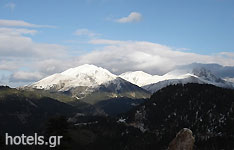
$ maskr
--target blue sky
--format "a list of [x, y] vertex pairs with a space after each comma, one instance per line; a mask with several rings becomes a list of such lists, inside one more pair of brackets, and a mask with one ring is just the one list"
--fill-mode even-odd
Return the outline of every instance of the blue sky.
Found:
[[[206, 54], [222, 51], [234, 51], [234, 1], [230, 0], [145, 0], [62, 0], [42, 0], [38, 1], [34, 0], [17, 0], [13, 1], [5, 0], [1, 0], [0, 6], [4, 6], [8, 3], [15, 3], [15, 7], [13, 11], [7, 8], [2, 7], [0, 10], [0, 18], [4, 19], [23, 20], [30, 23], [52, 25], [57, 26], [57, 29], [41, 29], [41, 33], [32, 38], [36, 40], [36, 41], [53, 43], [68, 44], [63, 41], [78, 39], [78, 38], [71, 34], [78, 28], [87, 28], [93, 32], [101, 34], [101, 37], [116, 40], [126, 40], [149, 41], [171, 46], [178, 48], [187, 48], [194, 52]], [[137, 23], [119, 24], [109, 20], [129, 15], [130, 12], [140, 12], [143, 16], [142, 21]]]
[[[234, 0], [39, 0], [0, 0], [0, 29], [2, 29], [2, 35], [7, 35], [8, 41], [13, 40], [23, 40], [24, 45], [19, 43], [14, 43], [12, 47], [2, 46], [0, 50], [2, 67], [0, 67], [1, 82], [14, 83], [27, 81], [28, 83], [53, 73], [84, 63], [91, 63], [99, 65], [120, 73], [126, 70], [135, 70], [140, 69], [150, 72], [151, 66], [161, 71], [151, 73], [157, 74], [166, 72], [176, 65], [180, 65], [185, 63], [179, 62], [180, 57], [174, 61], [179, 63], [169, 64], [167, 70], [162, 70], [159, 61], [152, 65], [140, 58], [141, 64], [146, 63], [142, 67], [128, 68], [123, 69], [116, 67], [118, 65], [109, 66], [99, 60], [94, 60], [93, 56], [99, 51], [102, 55], [106, 56], [109, 50], [115, 52], [115, 48], [123, 49], [126, 48], [129, 56], [137, 51], [129, 49], [141, 47], [144, 54], [148, 55], [157, 56], [163, 62], [170, 59], [163, 54], [162, 56], [160, 50], [165, 49], [162, 53], [168, 50], [167, 55], [171, 55], [178, 51], [182, 53], [175, 54], [175, 57], [187, 55], [191, 56], [192, 61], [207, 63], [219, 63], [223, 65], [234, 65], [233, 61], [234, 43]], [[57, 68], [46, 72], [38, 65], [47, 62], [47, 68]], [[24, 76], [22, 80], [18, 79], [13, 79], [15, 74], [20, 73]], [[144, 51], [146, 48], [158, 51], [152, 53]], [[17, 34], [17, 39], [15, 34], [8, 35], [8, 29]], [[31, 59], [24, 57], [25, 53], [32, 55]], [[123, 56], [113, 56], [118, 60], [122, 60]], [[59, 65], [59, 61], [63, 62], [66, 61], [67, 65]], [[27, 50], [18, 50], [22, 45], [22, 49], [27, 46]], [[20, 53], [13, 58], [12, 53]], [[6, 43], [6, 36], [1, 38]], [[52, 45], [53, 51], [49, 52], [48, 47], [51, 49]], [[11, 69], [6, 69], [6, 65], [13, 68]], [[22, 22], [30, 24], [30, 25], [21, 24]], [[71, 65], [71, 60], [76, 63]], [[63, 56], [56, 56], [60, 53]], [[6, 56], [6, 51], [10, 52]], [[48, 56], [43, 55], [48, 52]], [[40, 52], [40, 56], [36, 57]], [[30, 80], [25, 80], [30, 77]], [[28, 40], [32, 42], [26, 42]], [[64, 66], [59, 68], [58, 66]]]

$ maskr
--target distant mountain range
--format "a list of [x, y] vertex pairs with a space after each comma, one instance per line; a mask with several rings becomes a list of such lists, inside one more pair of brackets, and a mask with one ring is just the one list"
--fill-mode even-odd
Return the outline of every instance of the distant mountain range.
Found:
[[191, 70], [195, 68], [203, 68], [210, 71], [211, 72], [215, 75], [222, 78], [226, 79], [227, 78], [234, 78], [234, 66], [224, 66], [217, 64], [206, 64], [196, 63], [192, 63], [192, 64], [180, 66], [178, 66], [178, 69]]
[[[219, 77], [211, 72], [209, 68], [214, 71], [214, 67], [209, 67], [209, 65], [194, 64], [186, 66], [181, 66], [177, 69], [161, 76], [157, 75], [152, 75], [141, 71], [127, 72], [120, 75], [116, 75], [103, 68], [86, 64], [84, 65], [69, 69], [61, 73], [56, 73], [30, 85], [20, 88], [27, 91], [33, 91], [42, 95], [46, 96], [79, 108], [84, 114], [92, 114], [111, 115], [126, 112], [135, 106], [133, 105], [139, 105], [151, 96], [151, 94], [161, 89], [170, 85], [193, 83], [204, 84], [209, 84], [225, 88], [234, 88], [234, 83], [228, 81], [223, 78]], [[124, 104], [126, 109], [116, 109], [118, 103], [119, 103]], [[135, 99], [135, 103], [131, 101]], [[117, 103], [114, 101], [120, 101]], [[126, 100], [126, 102], [122, 101]]]
[[153, 93], [169, 85], [184, 84], [190, 83], [209, 84], [214, 85], [219, 87], [228, 88], [234, 88], [234, 84], [231, 82], [225, 80], [215, 75], [210, 71], [204, 68], [194, 68], [191, 70], [177, 70], [170, 72], [163, 76], [164, 78], [165, 76], [165, 80], [162, 80], [156, 83], [151, 84], [141, 87]]
[[[78, 67], [69, 69], [61, 73], [54, 74], [28, 86], [28, 88], [40, 89], [52, 91], [68, 93], [77, 99], [89, 101], [91, 95], [95, 95], [96, 99], [106, 99], [119, 97], [140, 98], [148, 98], [149, 94], [148, 92], [152, 93], [166, 86], [180, 83], [184, 84], [189, 83], [210, 84], [221, 87], [230, 88], [234, 88], [234, 85], [231, 81], [232, 75], [224, 72], [226, 71], [234, 70], [234, 68], [227, 68], [217, 65], [193, 64], [185, 66], [181, 66], [177, 69], [166, 74], [161, 76], [157, 75], [152, 75], [141, 71], [127, 72], [120, 75], [115, 75], [107, 70], [97, 66], [91, 65], [86, 64]], [[220, 66], [216, 70], [214, 66]], [[222, 78], [218, 76], [218, 75], [222, 75]], [[94, 101], [89, 103], [95, 103]]]

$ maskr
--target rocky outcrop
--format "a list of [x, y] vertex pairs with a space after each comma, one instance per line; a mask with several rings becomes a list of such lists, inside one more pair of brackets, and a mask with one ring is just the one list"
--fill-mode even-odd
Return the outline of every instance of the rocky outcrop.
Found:
[[176, 136], [169, 145], [168, 150], [193, 150], [193, 146], [194, 146], [195, 139], [192, 134], [192, 131], [189, 129], [185, 128], [181, 130], [177, 133], [177, 135]]

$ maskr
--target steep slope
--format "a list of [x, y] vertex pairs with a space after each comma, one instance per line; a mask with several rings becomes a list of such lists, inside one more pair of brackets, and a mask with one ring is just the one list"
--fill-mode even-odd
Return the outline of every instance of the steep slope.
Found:
[[212, 85], [202, 84], [187, 84], [185, 85], [179, 85], [169, 86], [160, 90], [153, 95], [152, 96], [149, 101], [148, 101], [131, 112], [122, 117], [128, 125], [138, 128], [143, 132], [152, 132], [157, 135], [157, 140], [161, 143], [166, 145], [176, 134], [180, 129], [184, 128], [188, 128], [192, 130], [196, 138], [196, 146], [200, 149], [202, 149], [198, 147], [209, 148], [213, 147], [215, 149], [234, 149], [233, 137], [234, 133], [234, 90], [220, 88]]
[[79, 100], [92, 104], [95, 104], [101, 101], [110, 99], [115, 98], [122, 97], [126, 97], [134, 99], [144, 99], [149, 98], [151, 94], [147, 91], [125, 80], [121, 78], [117, 77], [116, 79], [105, 83], [98, 86], [94, 88], [92, 88], [92, 92], [89, 93], [91, 94], [86, 94], [80, 93], [82, 94], [81, 96], [79, 92], [75, 91], [80, 89], [78, 88], [76, 88], [69, 91], [67, 91], [67, 93], [70, 92], [71, 95], [77, 97], [79, 97]]

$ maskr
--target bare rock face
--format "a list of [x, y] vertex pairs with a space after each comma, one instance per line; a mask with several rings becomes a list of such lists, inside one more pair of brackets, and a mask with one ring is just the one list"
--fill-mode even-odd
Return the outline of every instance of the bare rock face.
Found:
[[181, 130], [177, 133], [177, 135], [176, 136], [169, 145], [168, 150], [193, 150], [193, 146], [194, 146], [195, 139], [192, 134], [192, 131], [189, 129], [185, 128]]

